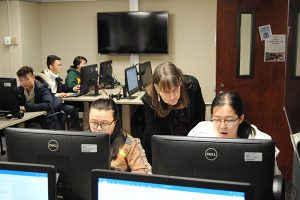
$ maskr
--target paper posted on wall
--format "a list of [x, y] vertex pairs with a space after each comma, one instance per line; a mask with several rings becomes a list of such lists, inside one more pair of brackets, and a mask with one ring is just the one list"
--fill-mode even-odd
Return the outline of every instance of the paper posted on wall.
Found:
[[282, 34], [278, 35], [273, 34], [271, 38], [266, 40], [265, 41], [264, 61], [267, 62], [285, 62], [286, 50], [286, 35]]
[[264, 40], [271, 39], [272, 37], [272, 33], [271, 26], [269, 25], [263, 25], [265, 26], [260, 26], [259, 29], [260, 37], [262, 41]]

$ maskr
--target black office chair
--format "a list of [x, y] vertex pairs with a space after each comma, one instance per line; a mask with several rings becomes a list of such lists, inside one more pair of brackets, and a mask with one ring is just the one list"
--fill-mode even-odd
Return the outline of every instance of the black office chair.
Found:
[[45, 115], [42, 123], [42, 127], [47, 129], [58, 130], [65, 130], [65, 124], [66, 116], [64, 112], [64, 111], [60, 110], [62, 111], [55, 112], [51, 114]]
[[0, 130], [0, 154], [3, 155], [7, 152], [3, 149], [2, 137], [4, 134], [4, 129]]
[[[70, 119], [71, 121], [71, 115], [66, 113], [65, 114], [65, 121], [67, 124], [67, 129], [70, 130], [71, 130]], [[84, 111], [83, 107], [78, 107], [74, 105], [70, 104], [69, 105], [75, 106], [77, 109], [79, 115], [80, 112], [84, 112]]]
[[275, 200], [285, 200], [285, 183], [284, 179], [282, 175], [276, 175], [274, 176], [273, 185], [273, 195]]

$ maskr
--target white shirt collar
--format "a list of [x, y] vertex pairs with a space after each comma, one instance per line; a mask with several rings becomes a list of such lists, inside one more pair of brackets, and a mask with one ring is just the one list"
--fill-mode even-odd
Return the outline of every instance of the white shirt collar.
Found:
[[45, 69], [44, 72], [50, 79], [54, 80], [59, 76], [55, 74], [49, 69]]

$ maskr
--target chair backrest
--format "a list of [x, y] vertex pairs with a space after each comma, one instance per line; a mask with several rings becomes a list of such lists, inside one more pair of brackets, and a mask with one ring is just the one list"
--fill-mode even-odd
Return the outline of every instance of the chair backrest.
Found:
[[55, 112], [51, 114], [45, 115], [44, 118], [42, 127], [46, 129], [59, 130], [65, 130], [65, 126], [66, 116], [64, 112], [64, 111], [60, 110], [62, 111]]

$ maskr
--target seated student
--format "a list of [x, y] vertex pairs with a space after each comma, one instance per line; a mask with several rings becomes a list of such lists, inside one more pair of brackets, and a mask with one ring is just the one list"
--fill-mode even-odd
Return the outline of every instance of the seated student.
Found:
[[142, 98], [144, 104], [145, 114], [145, 128], [143, 138], [143, 147], [145, 148], [147, 157], [150, 161], [151, 157], [151, 137], [154, 135], [187, 135], [190, 130], [199, 122], [205, 120], [205, 104], [202, 95], [200, 86], [197, 79], [192, 76], [183, 75], [180, 69], [170, 62], [166, 62], [157, 66], [153, 74], [153, 80], [146, 90], [146, 92]]
[[[211, 108], [211, 120], [198, 123], [189, 133], [188, 136], [207, 137], [237, 138], [262, 139], [271, 139], [271, 137], [257, 129], [257, 127], [251, 124], [244, 120], [243, 106], [242, 101], [240, 97], [237, 93], [233, 92], [222, 92], [217, 94], [212, 103]], [[275, 175], [281, 174], [275, 159], [275, 166], [274, 170]], [[279, 150], [276, 147], [275, 152], [275, 158], [279, 154]]]
[[93, 132], [103, 132], [110, 135], [110, 148], [111, 168], [116, 170], [123, 171], [127, 171], [141, 173], [151, 174], [151, 167], [146, 158], [145, 153], [140, 143], [140, 139], [134, 138], [128, 133], [122, 130], [117, 106], [115, 102], [111, 99], [98, 99], [92, 103], [90, 108], [89, 117], [90, 130]]
[[80, 84], [80, 75], [81, 67], [85, 66], [87, 63], [87, 59], [85, 57], [81, 56], [76, 56], [78, 57], [75, 57], [73, 62], [73, 66], [69, 66], [71, 67], [67, 70], [68, 73], [65, 79], [65, 82], [68, 87], [75, 87], [75, 86]]
[[[57, 97], [61, 98], [65, 98], [68, 97], [67, 91], [68, 92], [78, 92], [79, 88], [79, 86], [77, 85], [73, 87], [68, 87], [64, 84], [62, 83], [62, 79], [60, 78], [58, 74], [62, 67], [61, 58], [58, 57], [54, 55], [49, 55], [47, 58], [47, 69], [38, 74], [46, 83], [51, 91], [51, 93]], [[78, 111], [77, 107], [70, 105], [64, 103], [62, 109], [65, 113], [66, 115], [70, 115], [71, 117], [71, 129], [74, 130], [80, 130], [80, 123]]]
[[[27, 66], [23, 66], [17, 71], [17, 75], [19, 79], [20, 85], [17, 90], [20, 100], [21, 110], [30, 112], [37, 111], [46, 111], [50, 114], [52, 114], [56, 111], [53, 106], [54, 98], [46, 87], [37, 80], [35, 78], [32, 67]], [[24, 124], [28, 127], [37, 128], [62, 129], [58, 121], [57, 116], [50, 117], [46, 117], [42, 116], [42, 117], [29, 121]], [[57, 106], [61, 108], [61, 101], [57, 101], [59, 105]], [[37, 125], [39, 127], [33, 127]]]

